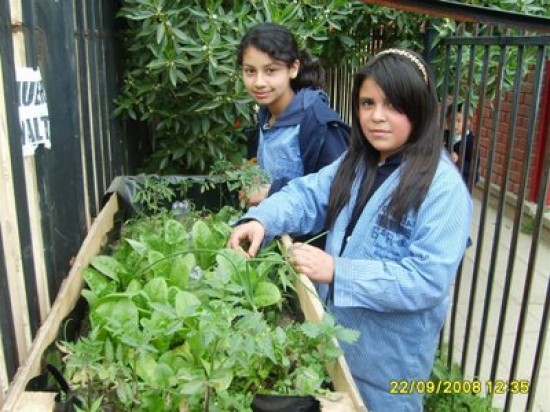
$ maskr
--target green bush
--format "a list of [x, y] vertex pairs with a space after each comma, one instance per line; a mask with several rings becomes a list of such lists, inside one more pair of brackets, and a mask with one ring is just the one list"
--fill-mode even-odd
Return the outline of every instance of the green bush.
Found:
[[267, 1], [249, 0], [226, 1], [214, 0], [187, 2], [172, 0], [124, 0], [119, 15], [128, 23], [123, 38], [127, 53], [123, 86], [117, 101], [117, 113], [150, 123], [154, 128], [154, 152], [150, 159], [147, 171], [164, 173], [203, 172], [218, 158], [240, 159], [244, 153], [244, 137], [242, 127], [252, 123], [254, 107], [244, 87], [236, 62], [236, 50], [241, 38], [250, 27], [262, 21], [274, 21], [285, 25], [294, 32], [301, 46], [310, 48], [314, 55], [321, 55], [323, 44], [343, 55], [341, 51], [351, 48], [356, 42], [343, 31], [355, 9], [366, 7], [359, 3], [351, 3], [346, 0], [290, 2], [285, 0]]
[[[116, 102], [116, 114], [147, 123], [153, 131], [152, 153], [144, 172], [165, 174], [182, 173], [205, 173], [218, 158], [240, 161], [244, 153], [245, 143], [243, 128], [253, 122], [254, 106], [244, 87], [236, 62], [236, 48], [241, 38], [248, 29], [259, 22], [272, 21], [285, 25], [294, 33], [301, 46], [309, 49], [327, 69], [346, 67], [350, 73], [365, 60], [373, 49], [365, 47], [374, 39], [383, 47], [406, 47], [422, 51], [424, 46], [422, 35], [426, 16], [347, 0], [185, 0], [123, 0], [118, 16], [125, 22], [125, 28], [122, 33], [123, 48], [126, 52], [122, 87]], [[439, 36], [429, 48], [441, 49], [440, 38], [455, 32], [457, 23], [449, 19], [433, 20]], [[541, 13], [538, 0], [520, 10], [534, 14]], [[493, 7], [511, 8], [509, 0], [500, 0]], [[504, 85], [512, 84], [514, 71], [508, 71]], [[488, 84], [494, 84], [495, 73], [490, 72]], [[478, 84], [482, 75], [478, 74], [473, 84]], [[438, 60], [433, 64], [439, 68], [442, 62]], [[472, 35], [472, 30], [466, 29], [465, 35]], [[512, 66], [515, 59], [508, 59]], [[442, 82], [440, 73], [438, 84]]]

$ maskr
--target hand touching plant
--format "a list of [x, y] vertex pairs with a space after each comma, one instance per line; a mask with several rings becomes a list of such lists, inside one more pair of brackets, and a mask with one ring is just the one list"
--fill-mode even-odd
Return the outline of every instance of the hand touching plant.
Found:
[[[293, 265], [298, 273], [306, 276], [312, 280], [324, 283], [328, 283], [332, 282], [334, 274], [334, 260], [332, 256], [321, 249], [305, 243], [290, 243], [288, 236], [286, 241], [287, 257], [287, 261]], [[233, 230], [227, 246], [233, 249], [239, 251], [249, 258], [254, 257], [257, 253], [264, 238], [265, 231], [263, 225], [254, 219], [238, 226]]]
[[322, 283], [331, 283], [334, 276], [334, 260], [332, 256], [319, 248], [305, 243], [293, 243], [289, 250], [287, 259], [295, 268], [297, 272], [306, 276], [312, 280]]
[[247, 258], [251, 258], [255, 257], [260, 247], [265, 235], [265, 231], [263, 225], [259, 222], [255, 220], [250, 221], [236, 227], [232, 232], [227, 245], [231, 249], [238, 251], [244, 254]]

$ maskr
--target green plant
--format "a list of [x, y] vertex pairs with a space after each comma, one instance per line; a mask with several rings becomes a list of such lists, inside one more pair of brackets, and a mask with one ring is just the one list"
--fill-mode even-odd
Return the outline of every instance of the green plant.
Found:
[[175, 190], [171, 186], [169, 181], [158, 176], [150, 175], [142, 175], [143, 178], [141, 183], [138, 182], [136, 192], [133, 199], [135, 203], [139, 208], [139, 214], [143, 216], [159, 213], [163, 208], [175, 198], [176, 194]]
[[329, 379], [323, 366], [341, 354], [333, 344], [334, 337], [351, 342], [355, 334], [336, 325], [328, 315], [321, 324], [299, 323], [284, 314], [292, 298], [292, 283], [296, 274], [284, 259], [275, 241], [255, 259], [247, 260], [240, 254], [224, 247], [231, 229], [228, 223], [240, 215], [236, 210], [226, 207], [216, 213], [204, 215], [193, 211], [177, 218], [167, 212], [128, 221], [113, 253], [95, 256], [83, 273], [87, 288], [81, 292], [89, 304], [90, 332], [75, 342], [63, 342], [59, 345], [65, 354], [66, 371], [73, 387], [89, 405], [96, 405], [99, 398], [116, 409], [137, 411], [158, 410], [177, 410], [182, 402], [192, 411], [248, 410], [254, 393], [307, 394], [323, 393]]
[[350, 48], [354, 42], [349, 35], [345, 23], [356, 9], [365, 5], [351, 3], [345, 0], [315, 1], [292, 3], [282, 0], [240, 0], [234, 1], [208, 0], [188, 2], [169, 0], [124, 0], [118, 16], [126, 22], [123, 39], [127, 52], [123, 85], [117, 101], [116, 113], [152, 123], [155, 130], [154, 152], [149, 159], [147, 172], [164, 173], [204, 173], [216, 159], [223, 157], [234, 161], [243, 157], [245, 140], [241, 127], [251, 123], [254, 111], [252, 101], [245, 90], [236, 61], [236, 49], [241, 38], [252, 25], [262, 21], [275, 21], [286, 25], [295, 32], [301, 45], [310, 47], [314, 54], [319, 54], [322, 43], [329, 42], [333, 51]]
[[534, 220], [532, 216], [524, 214], [521, 221], [521, 225], [520, 229], [522, 233], [529, 234], [529, 235], [533, 234], [534, 224]]
[[[268, 173], [257, 165], [255, 160], [243, 160], [242, 163], [235, 165], [227, 160], [223, 159], [218, 159], [212, 166], [208, 178], [201, 189], [202, 191], [212, 189], [217, 184], [225, 184], [230, 192], [235, 193], [239, 193], [243, 191], [254, 190], [258, 189], [266, 184], [270, 183], [270, 178]], [[247, 206], [246, 200], [242, 199], [239, 202], [240, 208], [244, 210]]]
[[[456, 32], [459, 24], [451, 19], [434, 20], [427, 16], [389, 8], [342, 0], [303, 0], [292, 2], [284, 0], [196, 0], [189, 2], [170, 0], [124, 0], [118, 16], [127, 24], [122, 36], [126, 52], [122, 89], [116, 101], [116, 114], [151, 123], [154, 129], [153, 150], [145, 171], [164, 174], [205, 173], [220, 156], [234, 163], [243, 157], [245, 139], [242, 127], [253, 123], [254, 107], [243, 85], [236, 63], [236, 48], [243, 34], [254, 24], [264, 21], [274, 21], [285, 25], [294, 32], [300, 45], [311, 50], [327, 69], [348, 66], [352, 72], [370, 56], [373, 40], [385, 47], [407, 47], [420, 51], [424, 50], [424, 28], [431, 22], [438, 34], [428, 49], [438, 50], [439, 59], [432, 64], [440, 68], [444, 54], [441, 38]], [[510, 0], [491, 1], [491, 7], [531, 14], [549, 15], [545, 0], [515, 2]], [[513, 84], [515, 63], [514, 56], [508, 56], [504, 84], [508, 88]], [[494, 93], [496, 74], [493, 65], [488, 74], [489, 94]], [[477, 69], [473, 83], [476, 90], [482, 83], [482, 74]], [[465, 37], [475, 35], [472, 25], [463, 25]], [[475, 54], [476, 65], [480, 64], [483, 51], [480, 47]], [[463, 79], [459, 87], [465, 97], [468, 81]], [[478, 90], [471, 94], [472, 106], [476, 103]], [[466, 1], [473, 5], [487, 4], [477, 0]], [[494, 61], [496, 51], [490, 49], [490, 61]], [[438, 83], [441, 89], [443, 73], [438, 73]], [[530, 64], [532, 54], [528, 52], [525, 64]], [[450, 60], [456, 62], [456, 50]], [[446, 95], [449, 90], [440, 90], [441, 95]], [[470, 60], [469, 53], [462, 61]]]
[[[481, 383], [477, 386], [469, 385], [470, 381], [465, 381], [457, 364], [452, 364], [450, 368], [447, 364], [446, 356], [438, 356], [435, 361], [430, 378], [430, 382], [433, 383], [433, 388], [439, 388], [440, 390], [427, 391], [424, 400], [424, 409], [428, 412], [466, 412], [470, 411], [481, 412], [491, 412], [498, 410], [492, 407], [492, 399], [481, 394], [482, 387]], [[438, 386], [438, 382], [443, 383]]]

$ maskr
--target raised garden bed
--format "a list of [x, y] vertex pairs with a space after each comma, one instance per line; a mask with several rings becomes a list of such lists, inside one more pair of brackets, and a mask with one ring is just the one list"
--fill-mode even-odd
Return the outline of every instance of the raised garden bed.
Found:
[[[95, 221], [76, 258], [71, 271], [63, 284], [50, 313], [38, 333], [28, 358], [18, 372], [10, 388], [3, 407], [3, 411], [52, 411], [54, 407], [53, 394], [41, 392], [31, 392], [27, 390], [28, 382], [43, 371], [43, 355], [46, 350], [59, 336], [59, 330], [63, 327], [63, 322], [79, 302], [84, 284], [83, 274], [95, 257], [100, 253], [107, 242], [108, 237], [115, 225], [115, 217], [122, 212], [117, 196], [111, 196]], [[316, 397], [321, 403], [323, 411], [365, 411], [366, 409], [358, 393], [348, 368], [343, 357], [339, 356], [336, 360], [326, 363], [326, 369], [330, 377], [333, 392]], [[324, 315], [324, 311], [313, 286], [307, 278], [302, 277], [294, 282], [301, 310], [306, 320], [321, 324]], [[180, 311], [185, 312], [185, 304], [180, 296]], [[180, 408], [184, 411], [185, 405], [181, 403]], [[221, 375], [218, 380], [224, 381]], [[334, 338], [332, 344], [337, 345]], [[188, 384], [194, 384], [191, 379]]]

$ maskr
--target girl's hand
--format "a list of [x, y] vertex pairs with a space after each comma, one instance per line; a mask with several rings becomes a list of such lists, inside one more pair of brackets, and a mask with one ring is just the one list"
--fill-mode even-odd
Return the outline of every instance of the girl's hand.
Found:
[[242, 224], [234, 228], [227, 244], [227, 247], [242, 253], [248, 258], [254, 257], [258, 251], [264, 238], [265, 232], [263, 225], [259, 222], [255, 220], [250, 221]]
[[303, 243], [294, 243], [289, 250], [288, 260], [296, 269], [298, 273], [303, 274], [312, 280], [322, 283], [329, 283], [333, 281], [334, 273], [334, 261], [333, 257], [319, 248]]

